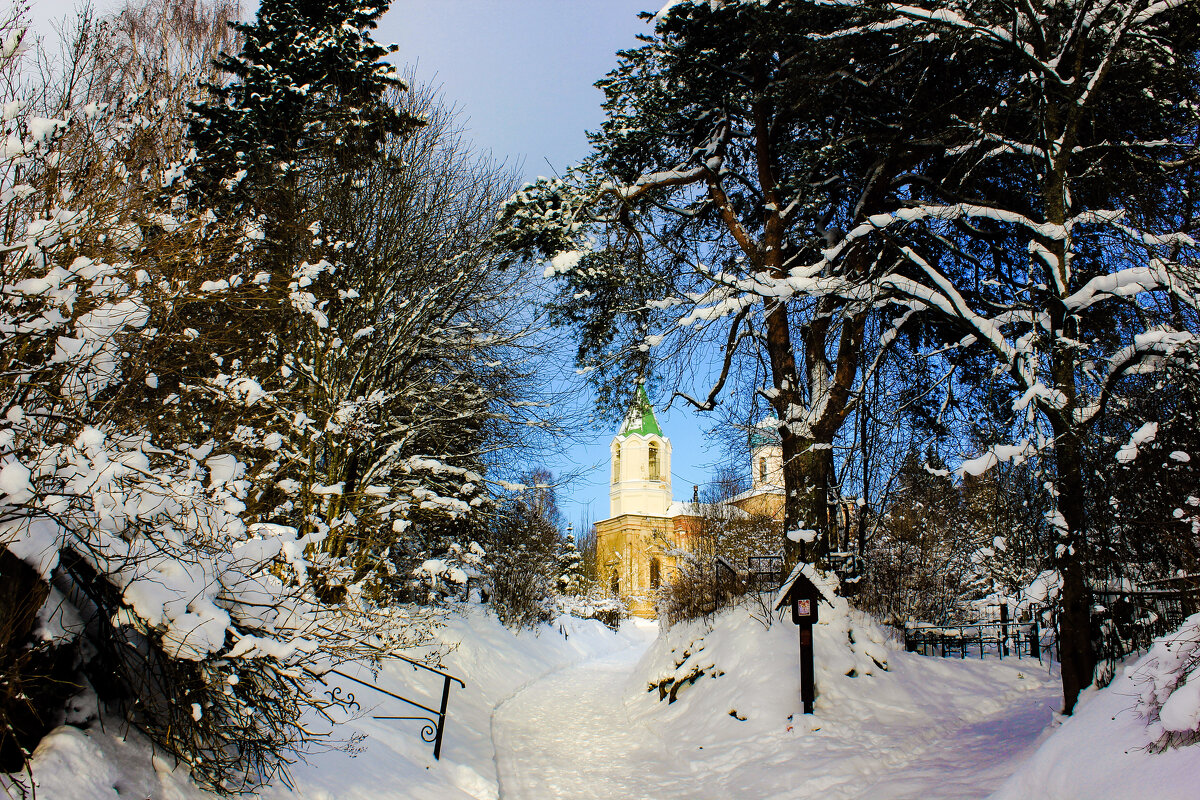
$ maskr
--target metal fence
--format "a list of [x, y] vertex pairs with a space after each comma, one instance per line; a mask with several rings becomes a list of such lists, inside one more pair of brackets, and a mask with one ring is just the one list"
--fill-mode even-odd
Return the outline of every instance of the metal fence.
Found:
[[1042, 639], [1043, 631], [1037, 620], [1026, 622], [1009, 621], [974, 623], [949, 626], [939, 625], [909, 624], [903, 629], [905, 650], [928, 656], [971, 658], [988, 658], [1023, 657], [1036, 658], [1040, 661], [1051, 654]]
[[1167, 635], [1181, 626], [1186, 618], [1200, 611], [1200, 588], [1143, 589], [1134, 591], [1092, 591], [1092, 640], [1100, 666], [1097, 683], [1106, 684], [1115, 672], [1116, 665], [1125, 658], [1148, 649], [1156, 638]]
[[[335, 669], [330, 672], [377, 693], [402, 702], [422, 713], [401, 715], [393, 714], [375, 714], [371, 718], [381, 720], [404, 720], [424, 723], [420, 731], [421, 740], [434, 745], [433, 752], [435, 760], [440, 760], [443, 738], [448, 712], [448, 703], [452, 682], [458, 683], [462, 688], [466, 688], [465, 682], [460, 678], [404, 656], [391, 656], [413, 666], [414, 670], [420, 670], [437, 675], [442, 679], [439, 708], [435, 709], [382, 688], [374, 683]], [[340, 705], [350, 709], [360, 709], [361, 705], [356, 701], [353, 692], [345, 692], [340, 686], [332, 685], [326, 694]], [[328, 683], [323, 678], [321, 683]]]

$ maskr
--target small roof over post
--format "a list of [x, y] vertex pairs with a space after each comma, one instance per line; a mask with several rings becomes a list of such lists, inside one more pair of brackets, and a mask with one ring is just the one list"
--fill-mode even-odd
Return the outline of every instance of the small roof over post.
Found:
[[773, 608], [777, 610], [792, 602], [793, 598], [797, 596], [818, 600], [823, 600], [833, 607], [836, 595], [836, 583], [818, 572], [811, 564], [801, 562], [796, 564], [777, 594]]

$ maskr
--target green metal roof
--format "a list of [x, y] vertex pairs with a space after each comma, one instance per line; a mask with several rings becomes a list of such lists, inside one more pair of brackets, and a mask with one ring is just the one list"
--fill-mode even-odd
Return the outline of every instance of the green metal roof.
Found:
[[639, 385], [618, 436], [625, 436], [636, 434], [643, 436], [655, 435], [660, 437], [664, 435], [655, 417], [653, 409], [643, 384]]
[[761, 423], [753, 428], [749, 435], [749, 444], [752, 451], [761, 447], [776, 445], [780, 444], [780, 437], [777, 430], [777, 422], [772, 421]]

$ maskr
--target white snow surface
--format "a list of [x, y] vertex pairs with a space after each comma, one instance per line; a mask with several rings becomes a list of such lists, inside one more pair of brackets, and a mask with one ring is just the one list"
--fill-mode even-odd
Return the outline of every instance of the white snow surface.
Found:
[[[1085, 692], [1075, 713], [1048, 737], [1035, 754], [999, 790], [992, 800], [1173, 800], [1194, 800], [1200, 796], [1200, 743], [1154, 753], [1148, 747], [1157, 726], [1149, 725], [1136, 711], [1135, 701], [1152, 686], [1172, 636], [1156, 644], [1149, 653], [1124, 669], [1105, 690]], [[1198, 672], [1193, 672], [1190, 680], [1169, 694], [1165, 713], [1183, 709], [1193, 724], [1200, 721], [1200, 698], [1193, 690]], [[1200, 626], [1200, 614], [1188, 621], [1192, 626]]]
[[[466, 679], [467, 689], [453, 688], [442, 760], [435, 762], [413, 723], [369, 719], [372, 714], [404, 714], [346, 681], [364, 710], [338, 734], [366, 733], [361, 752], [327, 751], [293, 767], [294, 792], [279, 784], [261, 792], [265, 800], [323, 800], [588, 798], [598, 800], [869, 798], [873, 800], [986, 798], [998, 789], [995, 799], [1194, 798], [1200, 746], [1154, 755], [1144, 751], [1146, 728], [1130, 709], [1137, 691], [1128, 672], [1105, 691], [1089, 693], [1076, 716], [1057, 729], [1052, 724], [1061, 699], [1057, 671], [1030, 659], [939, 659], [904, 653], [882, 630], [839, 598], [833, 608], [823, 605], [814, 633], [818, 695], [814, 716], [800, 714], [796, 628], [785, 620], [765, 629], [749, 608], [728, 609], [711, 621], [680, 624], [660, 633], [655, 623], [632, 619], [616, 634], [597, 623], [565, 617], [532, 631], [513, 633], [479, 608], [451, 616], [441, 639], [456, 648], [443, 659], [447, 670]], [[104, 729], [62, 727], [45, 739], [33, 758], [41, 798], [108, 800], [129, 796], [171, 800], [214, 800], [188, 783], [185, 770], [154, 752], [141, 736], [110, 720]], [[395, 661], [380, 671], [380, 686], [434, 705], [441, 683]], [[703, 672], [679, 690], [674, 703], [659, 699], [657, 683]]]
[[[343, 741], [357, 732], [367, 736], [356, 755], [339, 749], [312, 754], [292, 768], [295, 791], [278, 783], [259, 792], [263, 800], [461, 800], [498, 798], [491, 713], [519, 690], [558, 669], [636, 644], [643, 649], [657, 628], [633, 624], [614, 633], [596, 621], [565, 617], [531, 631], [513, 632], [503, 627], [492, 614], [475, 608], [451, 616], [439, 635], [443, 643], [456, 648], [444, 657], [445, 670], [466, 680], [466, 689], [453, 685], [441, 761], [433, 760], [431, 745], [421, 741], [419, 722], [372, 720], [372, 714], [409, 715], [413, 709], [332, 675], [329, 682], [353, 694], [364, 710], [336, 732]], [[33, 770], [42, 800], [119, 800], [130, 797], [158, 800], [218, 800], [192, 785], [185, 770], [168, 757], [157, 755], [142, 735], [111, 719], [83, 730], [64, 725], [45, 738], [33, 755]], [[393, 660], [379, 673], [377, 685], [432, 707], [440, 700], [441, 678]], [[369, 671], [363, 667], [358, 674], [370, 680]]]
[[[743, 608], [718, 615], [711, 628], [702, 623], [677, 625], [649, 644], [560, 671], [530, 686], [497, 711], [496, 722], [502, 798], [593, 798], [607, 800], [697, 798], [982, 798], [996, 788], [1028, 753], [1059, 703], [1057, 680], [1034, 660], [987, 661], [925, 658], [888, 648], [876, 626], [857, 614], [845, 615], [821, 606], [826, 618], [815, 629], [818, 696], [815, 716], [801, 715], [796, 628], [787, 621], [766, 629]], [[677, 702], [660, 701], [650, 683], [671, 675], [683, 678], [699, 667], [705, 674], [679, 691]], [[876, 666], [865, 652], [886, 655], [887, 672]], [[858, 645], [848, 646], [852, 630]]]

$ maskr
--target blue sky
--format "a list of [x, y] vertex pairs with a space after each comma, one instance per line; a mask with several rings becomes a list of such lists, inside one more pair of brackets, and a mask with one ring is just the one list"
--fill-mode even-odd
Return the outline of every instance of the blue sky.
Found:
[[[649, 28], [636, 14], [642, 10], [658, 11], [657, 0], [442, 0], [396, 0], [380, 28], [379, 40], [397, 42], [399, 60], [417, 64], [417, 79], [440, 84], [447, 99], [461, 106], [469, 135], [478, 146], [521, 166], [527, 179], [563, 171], [588, 153], [585, 131], [600, 127], [602, 93], [592, 85], [616, 64], [615, 51], [637, 45], [636, 36]], [[547, 458], [546, 466], [557, 474], [577, 473], [571, 483], [559, 491], [559, 502], [568, 518], [578, 527], [580, 519], [600, 520], [608, 516], [608, 444], [614, 432], [607, 423], [577, 432], [562, 451]], [[701, 420], [681, 408], [658, 417], [673, 446], [673, 488], [676, 499], [690, 499], [693, 484], [705, 484], [712, 469], [706, 465], [721, 453], [704, 451]], [[658, 407], [665, 398], [652, 398]], [[591, 398], [579, 398], [586, 407]]]
[[[416, 64], [418, 80], [440, 85], [447, 100], [460, 107], [467, 134], [476, 146], [519, 168], [527, 179], [563, 171], [587, 154], [586, 130], [600, 127], [602, 94], [592, 85], [616, 64], [615, 51], [636, 45], [636, 34], [647, 31], [647, 24], [636, 17], [640, 10], [657, 11], [663, 0], [395, 0], [379, 26], [378, 41], [398, 43], [397, 63]], [[576, 472], [578, 477], [559, 491], [560, 504], [570, 521], [603, 519], [608, 515], [608, 443], [614, 431], [606, 423], [592, 430], [579, 430], [560, 452], [548, 456], [546, 466], [557, 474]], [[677, 407], [658, 417], [673, 446], [673, 488], [676, 499], [690, 499], [693, 484], [705, 484], [721, 452], [705, 449], [702, 433], [707, 421]], [[75, 0], [34, 0], [35, 30], [49, 32], [48, 21], [72, 12]], [[118, 5], [112, 0], [95, 0], [102, 13]], [[251, 16], [257, 3], [244, 3], [245, 16]], [[585, 408], [590, 399], [580, 396], [579, 401]], [[659, 408], [664, 398], [651, 398]]]

